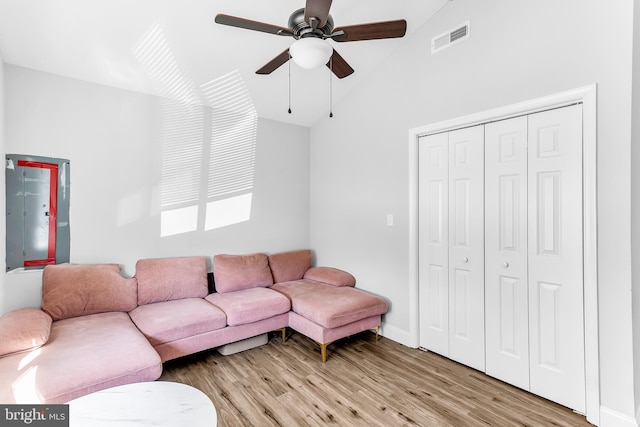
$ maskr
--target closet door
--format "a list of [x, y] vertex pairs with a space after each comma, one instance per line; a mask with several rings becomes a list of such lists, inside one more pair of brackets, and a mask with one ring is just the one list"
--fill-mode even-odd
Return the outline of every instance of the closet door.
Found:
[[449, 350], [450, 358], [479, 370], [485, 370], [484, 302], [484, 130], [482, 125], [449, 132]]
[[499, 379], [527, 390], [529, 389], [529, 338], [528, 305], [527, 208], [527, 117], [519, 117], [485, 125], [485, 244], [486, 350], [486, 373]]
[[420, 310], [420, 345], [429, 350], [449, 357], [449, 315], [448, 276], [448, 217], [449, 213], [448, 202], [448, 133], [443, 133], [419, 138], [419, 288]]
[[529, 154], [528, 171], [529, 263], [530, 367], [530, 390], [549, 399], [584, 413], [585, 403], [583, 292], [582, 160], [582, 105], [577, 105], [530, 115], [528, 132]]

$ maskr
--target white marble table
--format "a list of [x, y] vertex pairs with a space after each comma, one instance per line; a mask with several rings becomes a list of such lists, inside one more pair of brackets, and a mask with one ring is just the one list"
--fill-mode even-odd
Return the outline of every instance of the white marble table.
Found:
[[215, 407], [210, 399], [198, 389], [184, 384], [164, 381], [155, 381], [129, 384], [111, 388], [80, 397], [69, 402], [69, 411], [70, 427], [98, 427], [127, 426], [134, 427], [150, 425], [157, 426], [195, 427], [202, 426], [211, 427], [217, 425], [217, 415]]

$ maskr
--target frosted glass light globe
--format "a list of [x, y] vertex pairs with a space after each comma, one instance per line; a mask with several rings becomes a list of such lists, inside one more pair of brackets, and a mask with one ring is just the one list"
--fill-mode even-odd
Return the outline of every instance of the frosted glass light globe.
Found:
[[299, 66], [306, 69], [313, 69], [327, 64], [333, 52], [333, 48], [323, 39], [312, 37], [305, 38], [302, 38], [294, 42], [290, 47], [289, 52], [295, 63]]

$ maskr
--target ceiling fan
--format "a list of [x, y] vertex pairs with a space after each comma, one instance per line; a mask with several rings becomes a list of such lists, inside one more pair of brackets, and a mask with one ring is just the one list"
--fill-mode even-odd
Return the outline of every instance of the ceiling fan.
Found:
[[283, 36], [291, 37], [297, 40], [291, 46], [255, 72], [259, 74], [269, 74], [291, 59], [304, 68], [314, 68], [325, 65], [339, 78], [347, 77], [354, 72], [353, 68], [324, 40], [331, 39], [337, 42], [346, 42], [403, 37], [406, 32], [407, 20], [397, 20], [346, 26], [335, 28], [333, 19], [329, 12], [333, 0], [306, 0], [305, 7], [294, 11], [290, 16], [288, 22], [288, 28], [270, 24], [222, 14], [218, 14], [215, 18], [215, 23]]

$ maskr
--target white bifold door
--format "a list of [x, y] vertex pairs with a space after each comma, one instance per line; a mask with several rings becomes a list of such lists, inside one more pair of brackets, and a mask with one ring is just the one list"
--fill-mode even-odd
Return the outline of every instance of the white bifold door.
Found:
[[486, 237], [486, 373], [581, 412], [585, 411], [585, 389], [583, 293], [582, 152], [582, 110], [580, 104], [518, 118], [487, 124], [485, 141], [486, 159], [485, 191]]
[[484, 280], [483, 175], [484, 171], [483, 126], [478, 126], [465, 129], [423, 137], [419, 144], [420, 180], [419, 186], [420, 213], [420, 292], [421, 342], [429, 343], [427, 348], [476, 369], [484, 370]]
[[574, 105], [464, 129], [421, 137], [419, 143], [419, 251], [420, 345], [507, 382], [581, 412], [585, 411], [582, 191], [582, 106]]

